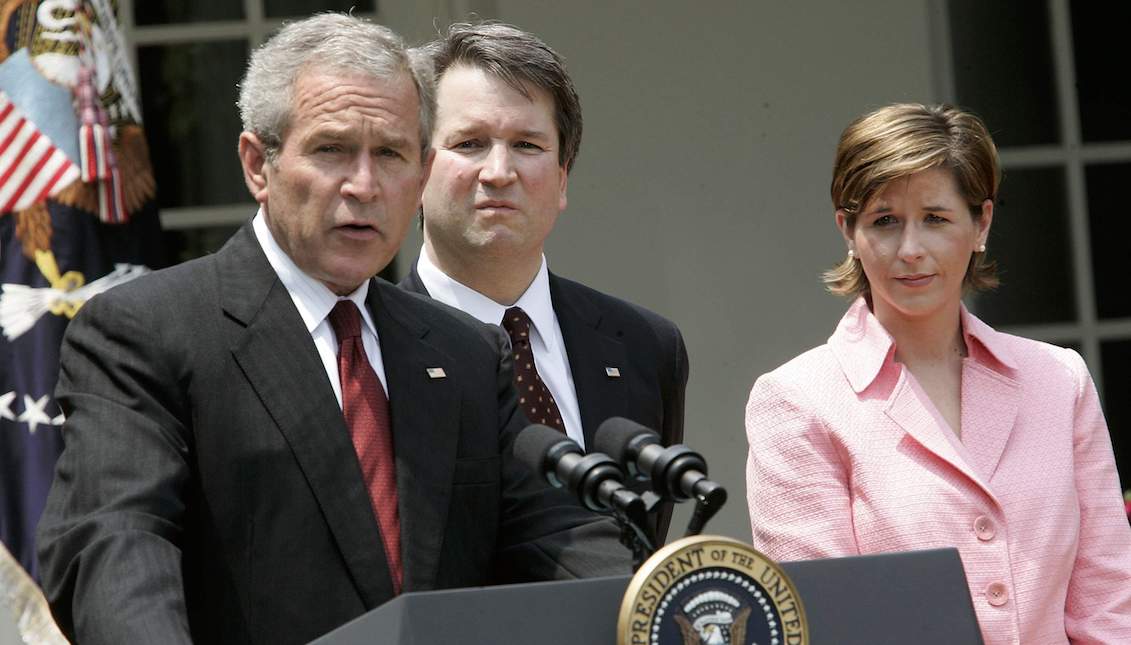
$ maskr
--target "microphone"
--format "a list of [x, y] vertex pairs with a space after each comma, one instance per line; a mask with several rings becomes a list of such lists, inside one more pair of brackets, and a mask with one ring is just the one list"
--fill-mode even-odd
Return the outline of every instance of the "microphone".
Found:
[[642, 425], [623, 417], [611, 417], [600, 425], [595, 435], [594, 448], [607, 454], [617, 462], [624, 465], [629, 474], [640, 479], [651, 479], [653, 490], [661, 497], [678, 501], [694, 498], [715, 508], [724, 504], [728, 496], [724, 487], [707, 478], [707, 466], [703, 457], [681, 443], [665, 448], [660, 445], [658, 434]]
[[583, 506], [596, 512], [622, 511], [634, 516], [646, 513], [643, 499], [624, 486], [622, 473], [616, 463], [607, 455], [595, 452], [584, 455], [579, 445], [560, 431], [544, 425], [532, 424], [523, 429], [515, 438], [514, 453], [518, 459], [556, 488], [565, 488], [577, 495]]

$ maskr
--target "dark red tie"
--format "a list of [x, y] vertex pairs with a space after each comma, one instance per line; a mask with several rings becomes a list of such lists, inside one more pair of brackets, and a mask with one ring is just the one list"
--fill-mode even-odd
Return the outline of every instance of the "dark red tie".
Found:
[[560, 411], [550, 391], [538, 374], [532, 350], [530, 336], [531, 319], [520, 307], [512, 307], [505, 311], [502, 325], [511, 338], [514, 362], [514, 378], [519, 397], [519, 406], [524, 412], [530, 422], [549, 426], [565, 432], [565, 428]]
[[387, 560], [393, 580], [395, 593], [399, 593], [402, 581], [402, 564], [400, 554], [400, 532], [396, 485], [395, 464], [388, 400], [384, 389], [366, 356], [362, 339], [360, 313], [353, 301], [343, 300], [337, 303], [329, 315], [329, 321], [339, 342], [338, 364], [342, 395], [343, 414], [353, 442], [375, 514], [379, 522]]

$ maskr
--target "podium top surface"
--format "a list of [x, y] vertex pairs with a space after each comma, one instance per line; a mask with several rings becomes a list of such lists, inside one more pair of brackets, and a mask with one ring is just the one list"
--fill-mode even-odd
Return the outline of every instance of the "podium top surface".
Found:
[[[861, 645], [905, 644], [928, 645], [980, 645], [982, 641], [958, 552], [954, 549], [935, 550], [861, 556], [780, 564], [793, 581], [806, 608], [812, 644]], [[379, 643], [422, 645], [537, 642], [543, 645], [616, 644], [616, 621], [629, 576], [581, 580], [407, 593], [314, 641], [315, 645], [355, 645]]]

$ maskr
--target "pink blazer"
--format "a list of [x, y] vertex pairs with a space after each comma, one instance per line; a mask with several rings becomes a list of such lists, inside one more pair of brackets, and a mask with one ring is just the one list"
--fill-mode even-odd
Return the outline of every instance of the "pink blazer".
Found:
[[849, 309], [827, 344], [809, 351], [756, 380], [745, 412], [749, 451], [746, 482], [754, 545], [776, 560], [794, 560], [955, 546], [960, 553], [986, 644], [1131, 643], [1131, 530], [1123, 507], [1110, 439], [1091, 378], [1082, 359], [1073, 351], [994, 331], [963, 308], [961, 318], [969, 354], [962, 367], [961, 440], [951, 431], [910, 373], [894, 360], [894, 342], [860, 298]]

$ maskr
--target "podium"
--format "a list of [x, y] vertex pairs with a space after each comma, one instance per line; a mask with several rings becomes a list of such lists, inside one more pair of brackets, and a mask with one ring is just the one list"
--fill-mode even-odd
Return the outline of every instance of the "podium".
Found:
[[[933, 550], [786, 563], [780, 564], [793, 581], [805, 606], [813, 645], [968, 645], [983, 644], [959, 555], [956, 549]], [[404, 594], [314, 641], [314, 645], [370, 645], [378, 643], [413, 645], [532, 643], [543, 645], [615, 645], [617, 617], [630, 576], [410, 593]]]

